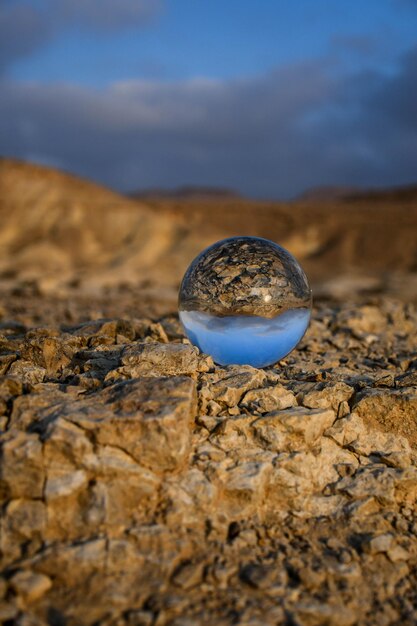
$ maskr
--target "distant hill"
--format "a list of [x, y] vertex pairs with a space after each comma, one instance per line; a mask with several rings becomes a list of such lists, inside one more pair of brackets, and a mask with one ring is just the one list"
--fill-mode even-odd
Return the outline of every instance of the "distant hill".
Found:
[[159, 259], [166, 254], [176, 236], [177, 228], [174, 220], [157, 215], [143, 203], [131, 200], [93, 183], [53, 169], [7, 159], [0, 159], [0, 278], [18, 276], [28, 280], [41, 277], [44, 285], [82, 280], [88, 283], [92, 275], [96, 285], [133, 280], [142, 275], [148, 279], [156, 277]]
[[153, 199], [162, 198], [191, 199], [201, 198], [218, 200], [224, 198], [237, 198], [241, 196], [236, 191], [221, 187], [199, 186], [183, 186], [171, 189], [155, 188], [132, 191], [129, 195], [130, 197], [138, 199]]
[[317, 187], [307, 190], [295, 198], [294, 202], [308, 203], [327, 202], [393, 202], [397, 201], [406, 202], [417, 202], [417, 184], [411, 185], [376, 189], [363, 189], [352, 187], [327, 186]]
[[[249, 200], [223, 190], [190, 189], [165, 196], [151, 195], [145, 199], [127, 198], [88, 181], [48, 168], [3, 158], [0, 162], [0, 285], [17, 281], [35, 281], [43, 293], [78, 285], [88, 293], [124, 284], [153, 289], [158, 299], [167, 288], [175, 302], [175, 291], [187, 266], [198, 252], [218, 239], [235, 235], [251, 235], [269, 238], [284, 246], [298, 258], [315, 286], [343, 275], [377, 277], [377, 284], [383, 289], [389, 277], [417, 271], [417, 187], [375, 191], [344, 190], [333, 194], [333, 199], [317, 194], [298, 202], [272, 202]], [[411, 281], [403, 280], [406, 297], [410, 297]], [[375, 282], [360, 282], [351, 284], [375, 285]]]

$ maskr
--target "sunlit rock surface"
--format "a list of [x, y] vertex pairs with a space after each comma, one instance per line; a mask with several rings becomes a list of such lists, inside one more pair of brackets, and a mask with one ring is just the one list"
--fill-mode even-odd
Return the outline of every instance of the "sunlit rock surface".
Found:
[[176, 316], [76, 321], [64, 325], [35, 327], [45, 305], [43, 299], [31, 298], [32, 308], [15, 315], [15, 322], [3, 322], [1, 340], [3, 372], [0, 382], [0, 500], [1, 621], [20, 624], [173, 624], [382, 624], [415, 622], [417, 549], [417, 435], [415, 330], [417, 315], [410, 306], [387, 300], [358, 306], [318, 305], [310, 331], [295, 352], [275, 367], [219, 366], [184, 340]]

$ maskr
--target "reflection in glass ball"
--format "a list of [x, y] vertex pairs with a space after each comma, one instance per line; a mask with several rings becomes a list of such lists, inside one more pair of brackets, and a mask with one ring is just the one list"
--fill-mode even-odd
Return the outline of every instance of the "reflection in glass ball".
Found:
[[311, 293], [306, 276], [297, 261], [288, 251], [271, 241], [255, 237], [234, 237], [217, 242], [209, 247], [194, 259], [185, 274], [179, 291], [179, 316], [189, 340], [203, 352], [209, 354], [218, 365], [247, 364], [257, 367], [264, 367], [273, 364], [291, 352], [302, 338], [309, 324], [311, 313]]

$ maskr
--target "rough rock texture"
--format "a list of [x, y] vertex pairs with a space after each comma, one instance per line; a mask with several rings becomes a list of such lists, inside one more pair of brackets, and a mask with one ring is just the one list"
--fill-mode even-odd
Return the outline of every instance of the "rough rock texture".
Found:
[[[316, 306], [312, 324], [299, 349], [277, 365], [263, 370], [241, 366], [218, 367], [185, 341], [175, 315], [152, 319], [135, 316], [79, 322], [86, 314], [80, 303], [73, 303], [70, 321], [52, 326], [50, 322], [62, 309], [48, 310], [45, 298], [25, 295], [19, 309], [16, 298], [5, 304], [6, 315], [1, 325], [0, 434], [0, 623], [28, 626], [59, 625], [140, 626], [285, 625], [290, 626], [415, 624], [417, 620], [417, 358], [415, 336], [417, 313], [411, 306], [387, 299], [342, 306], [329, 303]], [[129, 308], [127, 301], [107, 305]]]

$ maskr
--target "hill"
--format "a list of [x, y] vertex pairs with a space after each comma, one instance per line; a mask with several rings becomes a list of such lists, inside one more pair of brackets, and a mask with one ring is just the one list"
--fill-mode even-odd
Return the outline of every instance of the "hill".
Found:
[[35, 282], [42, 293], [63, 292], [75, 286], [89, 294], [122, 285], [142, 286], [159, 296], [168, 288], [170, 303], [174, 306], [177, 286], [188, 264], [199, 251], [216, 240], [233, 235], [253, 235], [272, 239], [289, 249], [301, 262], [314, 285], [316, 293], [337, 292], [342, 298], [352, 290], [392, 290], [412, 299], [416, 297], [417, 252], [415, 242], [417, 227], [417, 206], [412, 189], [362, 194], [354, 193], [336, 201], [268, 202], [250, 200], [225, 194], [169, 197], [150, 196], [145, 200], [127, 198], [98, 185], [49, 168], [3, 159], [0, 163], [0, 281], [3, 286], [18, 281]]

